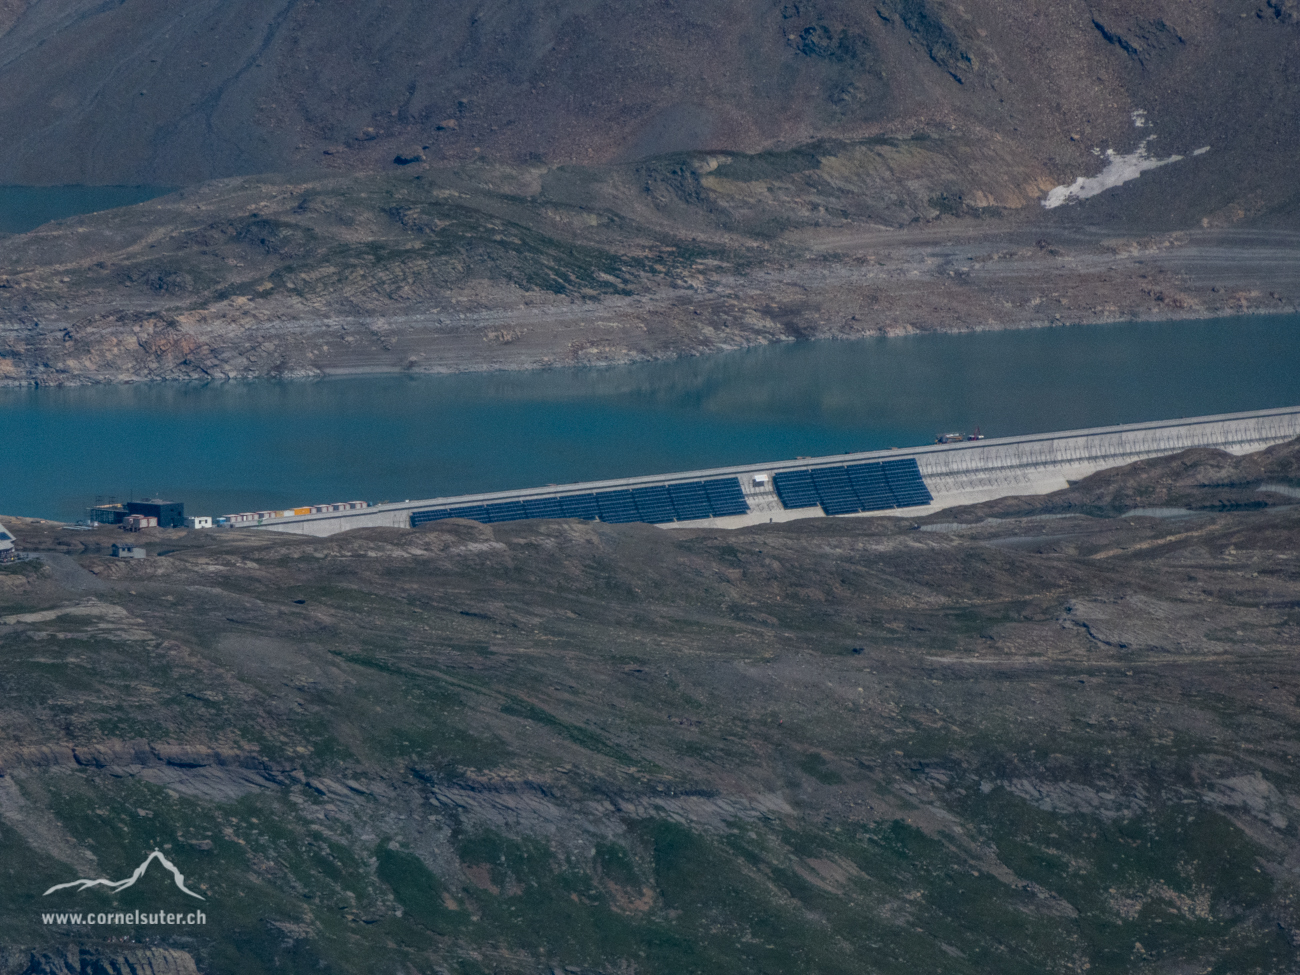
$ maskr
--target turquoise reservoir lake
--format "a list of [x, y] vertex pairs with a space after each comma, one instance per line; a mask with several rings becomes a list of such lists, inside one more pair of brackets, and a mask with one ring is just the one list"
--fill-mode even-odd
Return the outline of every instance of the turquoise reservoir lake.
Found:
[[18, 186], [0, 185], [0, 233], [9, 234], [25, 233], [47, 222], [77, 215], [133, 205], [171, 192], [171, 188], [144, 186]]
[[399, 500], [929, 443], [937, 433], [979, 427], [990, 437], [1300, 404], [1300, 315], [1169, 323], [1113, 325], [788, 344], [707, 357], [606, 368], [513, 373], [345, 378], [311, 382], [0, 389], [0, 513], [77, 520], [96, 499], [162, 497], [184, 501], [190, 514], [212, 514], [348, 500]]

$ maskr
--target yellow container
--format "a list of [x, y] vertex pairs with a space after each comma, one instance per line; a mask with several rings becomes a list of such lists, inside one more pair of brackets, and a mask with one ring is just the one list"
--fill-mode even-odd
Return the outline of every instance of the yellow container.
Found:
[[311, 507], [299, 507], [294, 509], [292, 513], [295, 515], [305, 515], [311, 513]]

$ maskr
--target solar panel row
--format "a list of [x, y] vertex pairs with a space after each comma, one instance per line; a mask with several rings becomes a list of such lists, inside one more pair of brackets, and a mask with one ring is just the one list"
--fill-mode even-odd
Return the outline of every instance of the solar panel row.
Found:
[[652, 486], [575, 495], [552, 496], [413, 512], [410, 517], [412, 527], [429, 522], [451, 518], [462, 518], [491, 523], [537, 518], [575, 518], [616, 523], [641, 522], [655, 524], [746, 514], [749, 510], [737, 477], [712, 480]]
[[750, 509], [743, 495], [738, 478], [726, 478], [702, 482], [714, 515], [718, 517], [747, 514]]
[[588, 520], [595, 520], [598, 516], [595, 494], [589, 494], [568, 496], [558, 499], [564, 518], [578, 518]]
[[842, 467], [815, 469], [811, 471], [813, 483], [823, 508], [828, 515], [836, 515], [856, 512], [861, 510], [861, 505], [851, 485], [846, 469]]
[[781, 472], [774, 475], [773, 485], [784, 508], [793, 509], [821, 506], [827, 515], [836, 515], [925, 505], [931, 503], [933, 499], [921, 476], [916, 459], [907, 458], [882, 462]]
[[677, 515], [666, 487], [661, 484], [647, 487], [635, 488], [630, 492], [641, 520], [651, 523], [662, 523], [676, 520]]
[[630, 490], [599, 492], [596, 497], [601, 521], [609, 523], [626, 523], [639, 521], [640, 517]]
[[523, 502], [526, 518], [561, 518], [565, 516], [559, 500], [555, 498], [540, 498], [538, 499], [528, 499]]
[[883, 462], [882, 467], [898, 507], [910, 507], [931, 504], [933, 497], [922, 479], [916, 459], [909, 458]]
[[688, 482], [690, 483], [668, 485], [668, 491], [679, 521], [696, 520], [713, 516], [707, 493], [702, 482]]
[[491, 520], [486, 507], [482, 505], [471, 505], [469, 506], [458, 507], [449, 509], [451, 517], [471, 519], [486, 522]]
[[411, 513], [411, 527], [415, 527], [421, 524], [442, 520], [452, 517], [447, 509], [434, 509], [416, 512]]
[[862, 505], [862, 511], [884, 510], [894, 507], [894, 498], [887, 481], [881, 464], [858, 464], [846, 468], [850, 481]]
[[781, 472], [774, 475], [773, 480], [774, 488], [784, 507], [790, 509], [816, 507], [820, 502], [812, 480], [810, 471], [806, 470], [797, 471]]

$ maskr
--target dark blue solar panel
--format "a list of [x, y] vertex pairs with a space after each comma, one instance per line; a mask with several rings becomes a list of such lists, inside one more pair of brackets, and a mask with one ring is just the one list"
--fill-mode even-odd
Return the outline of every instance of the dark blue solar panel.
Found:
[[933, 499], [920, 474], [915, 458], [899, 459], [883, 462], [885, 474], [898, 506], [907, 507], [930, 504]]
[[531, 519], [540, 518], [558, 519], [566, 516], [557, 498], [549, 498], [528, 499], [523, 502], [526, 517]]
[[631, 492], [627, 490], [618, 490], [614, 491], [600, 492], [595, 494], [601, 520], [608, 523], [624, 523], [635, 522], [640, 520]]
[[560, 497], [559, 501], [564, 518], [580, 518], [590, 520], [595, 520], [599, 514], [594, 494], [585, 494]]
[[898, 507], [903, 508], [930, 504], [934, 500], [922, 482], [917, 488], [904, 487], [895, 489], [895, 496]]
[[674, 521], [677, 516], [667, 489], [662, 485], [633, 488], [631, 492], [641, 520], [649, 523], [656, 524]]
[[712, 517], [712, 510], [702, 481], [668, 485], [668, 491], [678, 520], [696, 520]]
[[888, 510], [896, 506], [881, 463], [851, 465], [846, 469], [851, 483], [864, 511]]
[[489, 504], [486, 507], [489, 519], [493, 523], [521, 520], [528, 517], [522, 502], [518, 501], [509, 501]]
[[911, 473], [919, 476], [919, 467], [915, 458], [909, 457], [905, 458], [891, 459], [882, 462], [882, 466], [887, 475], [899, 473]]
[[774, 474], [773, 479], [774, 488], [783, 506], [788, 509], [815, 507], [820, 503], [814, 487], [810, 472], [806, 469], [796, 471], [787, 471]]
[[702, 482], [714, 515], [720, 517], [747, 514], [750, 509], [744, 497], [738, 478], [733, 477]]
[[822, 506], [827, 515], [855, 513], [861, 510], [861, 506], [844, 467], [817, 468], [811, 471], [811, 476]]
[[450, 512], [446, 509], [433, 509], [423, 511], [413, 512], [410, 516], [410, 522], [412, 528], [424, 523], [441, 520], [451, 517]]
[[448, 517], [453, 518], [462, 518], [486, 523], [490, 521], [486, 506], [480, 504], [449, 508], [448, 511]]

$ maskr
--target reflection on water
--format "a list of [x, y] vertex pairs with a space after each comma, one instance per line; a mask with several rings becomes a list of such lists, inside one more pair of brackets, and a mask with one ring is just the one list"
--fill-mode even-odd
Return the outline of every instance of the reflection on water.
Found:
[[0, 512], [77, 519], [96, 497], [163, 496], [184, 500], [190, 513], [209, 514], [352, 499], [397, 500], [927, 443], [939, 432], [974, 429], [996, 436], [1300, 404], [1300, 316], [1272, 316], [1188, 323], [1097, 326], [782, 345], [723, 355], [615, 368], [413, 377], [365, 377], [312, 382], [0, 390], [0, 438], [6, 453], [0, 485]]
[[171, 192], [171, 188], [144, 186], [8, 186], [0, 185], [0, 233], [11, 234], [25, 233], [45, 223], [77, 215], [133, 205]]

